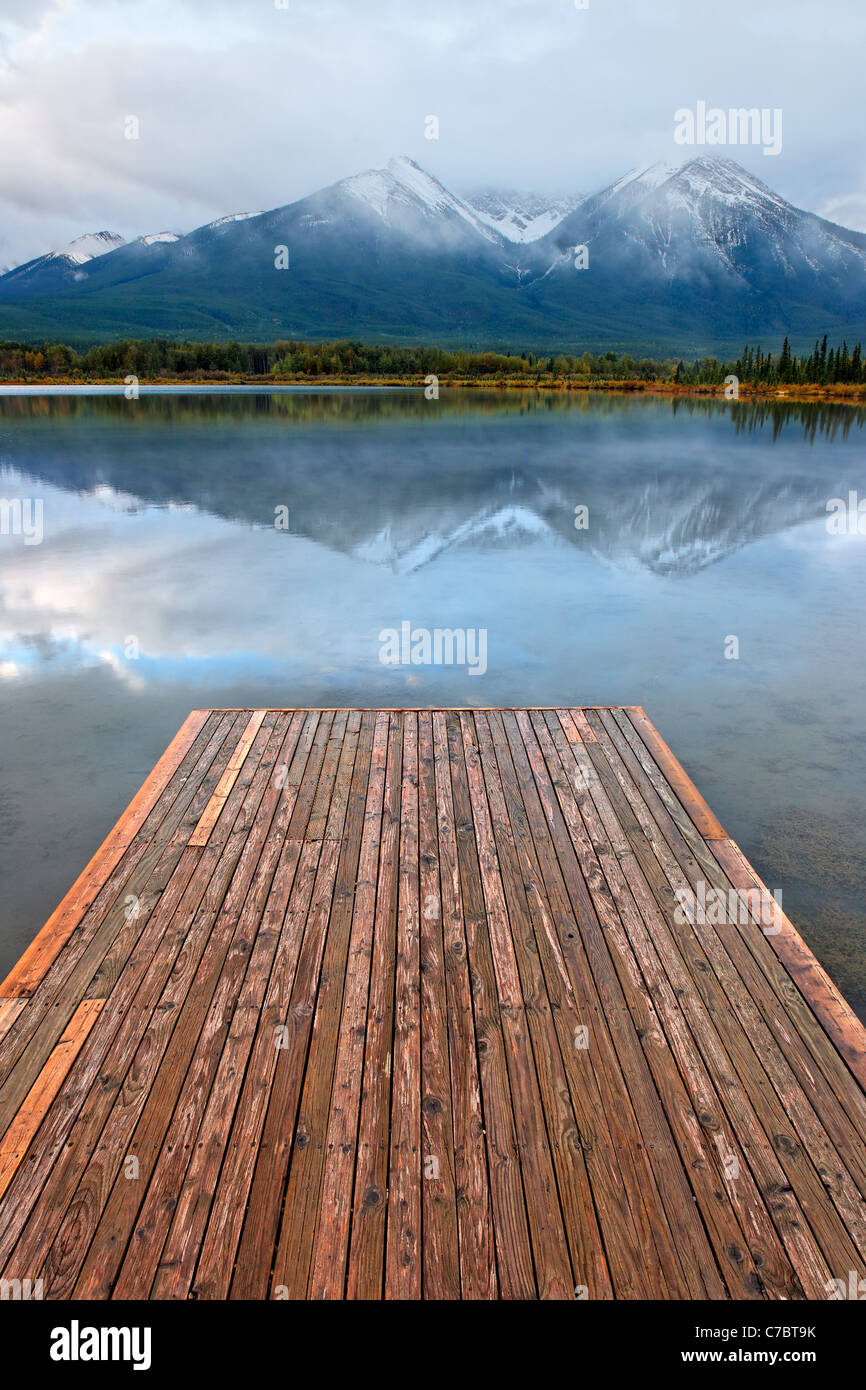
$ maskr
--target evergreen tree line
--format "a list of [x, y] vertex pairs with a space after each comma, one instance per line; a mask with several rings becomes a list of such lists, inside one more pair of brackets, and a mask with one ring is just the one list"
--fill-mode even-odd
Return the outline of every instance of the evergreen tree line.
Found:
[[740, 382], [755, 385], [797, 385], [866, 384], [866, 369], [859, 341], [851, 350], [845, 341], [835, 348], [828, 346], [828, 338], [825, 334], [821, 341], [816, 340], [813, 351], [807, 356], [797, 357], [791, 351], [787, 336], [780, 354], [764, 353], [760, 346], [753, 348], [747, 345], [739, 358], [734, 363], [722, 363], [713, 358], [704, 358], [690, 364], [680, 361], [677, 365], [673, 380], [686, 384], [721, 384], [727, 374], [734, 374]]
[[866, 384], [866, 369], [860, 344], [829, 347], [826, 334], [808, 356], [795, 357], [786, 338], [779, 354], [764, 353], [761, 347], [746, 346], [736, 362], [704, 357], [689, 363], [674, 359], [636, 358], [628, 353], [562, 354], [478, 352], [418, 346], [372, 345], [350, 340], [321, 343], [282, 340], [271, 344], [178, 342], [161, 339], [120, 341], [78, 350], [66, 344], [0, 342], [0, 379], [122, 380], [131, 375], [142, 379], [196, 379], [360, 377], [390, 379], [436, 376], [454, 379], [532, 380], [670, 382], [686, 385], [721, 385], [733, 373], [742, 384]]

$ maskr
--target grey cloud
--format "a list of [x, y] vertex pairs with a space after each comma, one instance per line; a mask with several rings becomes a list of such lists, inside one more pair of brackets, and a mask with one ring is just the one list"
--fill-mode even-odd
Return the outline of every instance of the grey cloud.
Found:
[[[445, 0], [427, 7], [390, 0], [291, 0], [286, 11], [262, 0], [151, 0], [145, 5], [96, 0], [49, 4], [0, 0], [0, 60], [5, 68], [0, 110], [0, 167], [3, 195], [0, 266], [12, 263], [103, 226], [128, 236], [167, 227], [185, 230], [226, 212], [274, 207], [404, 152], [458, 191], [488, 184], [581, 192], [602, 185], [638, 162], [681, 157], [672, 141], [673, 112], [702, 98], [712, 104], [781, 107], [784, 113], [784, 151], [772, 161], [746, 146], [731, 153], [791, 201], [866, 228], [864, 168], [856, 122], [866, 21], [862, 0], [827, 0], [818, 23], [812, 0], [733, 0], [723, 7], [695, 6], [692, 0], [590, 0], [586, 12], [566, 0]], [[141, 140], [124, 141], [122, 123], [128, 113], [141, 117]], [[425, 140], [424, 117], [439, 116], [440, 140]]]

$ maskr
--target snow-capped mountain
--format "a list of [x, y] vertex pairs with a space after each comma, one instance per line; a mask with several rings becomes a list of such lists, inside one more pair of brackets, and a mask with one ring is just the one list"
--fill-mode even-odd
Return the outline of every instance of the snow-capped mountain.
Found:
[[[123, 236], [106, 230], [79, 236], [64, 246], [29, 261], [7, 272], [1, 279], [15, 285], [19, 291], [28, 292], [56, 287], [70, 281], [80, 283], [85, 273], [81, 269], [99, 258], [130, 244]], [[141, 236], [134, 240], [140, 244], [147, 246], [162, 242], [171, 243], [180, 240], [181, 234], [167, 231]]]
[[866, 269], [866, 236], [837, 227], [791, 205], [732, 160], [700, 156], [675, 169], [661, 163], [628, 175], [585, 201], [556, 228], [550, 239], [563, 250], [573, 241], [585, 245], [610, 261], [641, 258], [647, 268], [653, 267], [668, 278], [720, 272], [742, 283], [752, 282], [756, 268], [774, 268], [783, 275], [863, 274]]
[[107, 253], [124, 244], [125, 239], [118, 234], [103, 230], [99, 232], [81, 235], [62, 248], [49, 253], [49, 258], [65, 260], [74, 264], [82, 264], [93, 258]]
[[549, 233], [570, 213], [578, 206], [582, 199], [580, 195], [559, 195], [548, 197], [508, 190], [486, 189], [467, 196], [465, 200], [475, 211], [482, 222], [503, 235], [507, 240], [517, 243], [530, 243]]
[[40, 272], [53, 271], [60, 274], [74, 272], [83, 265], [97, 257], [107, 254], [125, 244], [125, 239], [118, 234], [104, 230], [99, 232], [81, 235], [65, 245], [48, 252], [10, 270], [2, 278], [11, 282], [25, 280]]
[[[258, 214], [229, 214], [186, 234], [161, 232], [95, 251], [109, 233], [86, 239], [0, 276], [0, 334], [4, 336], [147, 336], [166, 332], [203, 339], [356, 338], [462, 346], [577, 351], [600, 346], [651, 354], [739, 351], [746, 340], [777, 348], [786, 333], [797, 350], [824, 333], [853, 342], [866, 335], [866, 237], [795, 207], [732, 160], [701, 156], [676, 167], [661, 163], [633, 170], [591, 196], [553, 199], [493, 191], [461, 199], [408, 157], [353, 175], [291, 204]], [[281, 267], [274, 256], [281, 245], [290, 251]]]
[[471, 205], [448, 191], [442, 184], [408, 157], [390, 159], [386, 169], [372, 170], [348, 178], [335, 185], [335, 192], [348, 194], [373, 211], [384, 223], [393, 228], [403, 228], [416, 233], [425, 229], [424, 224], [440, 232], [442, 222], [456, 224], [464, 223], [491, 243], [497, 240], [490, 227]]
[[[606, 316], [612, 340], [622, 340], [631, 322], [654, 327], [669, 341], [677, 333], [681, 351], [713, 349], [760, 337], [777, 344], [787, 334], [804, 344], [824, 332], [855, 340], [866, 328], [866, 238], [793, 206], [732, 160], [701, 156], [673, 169], [663, 164], [632, 172], [585, 200], [534, 248], [533, 277], [528, 297], [541, 309], [579, 322]], [[576, 274], [576, 247], [587, 247], [589, 267]]]

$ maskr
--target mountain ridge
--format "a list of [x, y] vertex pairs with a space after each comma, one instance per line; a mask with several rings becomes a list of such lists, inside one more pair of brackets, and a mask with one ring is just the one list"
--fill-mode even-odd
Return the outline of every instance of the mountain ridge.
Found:
[[[793, 206], [733, 160], [699, 154], [676, 167], [662, 163], [636, 168], [590, 196], [547, 200], [494, 190], [461, 198], [407, 156], [349, 177], [294, 202], [265, 212], [228, 214], [185, 234], [159, 233], [110, 246], [98, 255], [64, 248], [0, 275], [0, 335], [31, 340], [46, 337], [99, 341], [122, 335], [253, 339], [363, 337], [369, 341], [435, 341], [448, 346], [606, 346], [643, 351], [729, 351], [750, 339], [787, 337], [802, 347], [824, 333], [854, 340], [866, 331], [866, 236]], [[279, 275], [279, 247], [288, 272]]]

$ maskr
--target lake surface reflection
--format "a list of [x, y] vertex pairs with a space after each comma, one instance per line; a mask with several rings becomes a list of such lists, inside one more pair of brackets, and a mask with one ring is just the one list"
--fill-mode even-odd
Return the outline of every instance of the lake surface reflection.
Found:
[[[722, 820], [773, 888], [853, 1005], [866, 1016], [866, 714], [862, 615], [866, 601], [866, 536], [828, 532], [827, 500], [866, 494], [866, 411], [840, 406], [445, 391], [435, 403], [416, 391], [224, 392], [142, 395], [0, 395], [0, 497], [10, 504], [0, 540], [0, 833], [0, 973], [21, 952], [127, 803], [190, 708], [205, 705], [643, 704]], [[454, 666], [383, 666], [379, 633], [405, 622], [416, 628], [485, 629], [488, 667], [482, 676]], [[42, 503], [41, 544], [15, 533], [15, 501]]]

